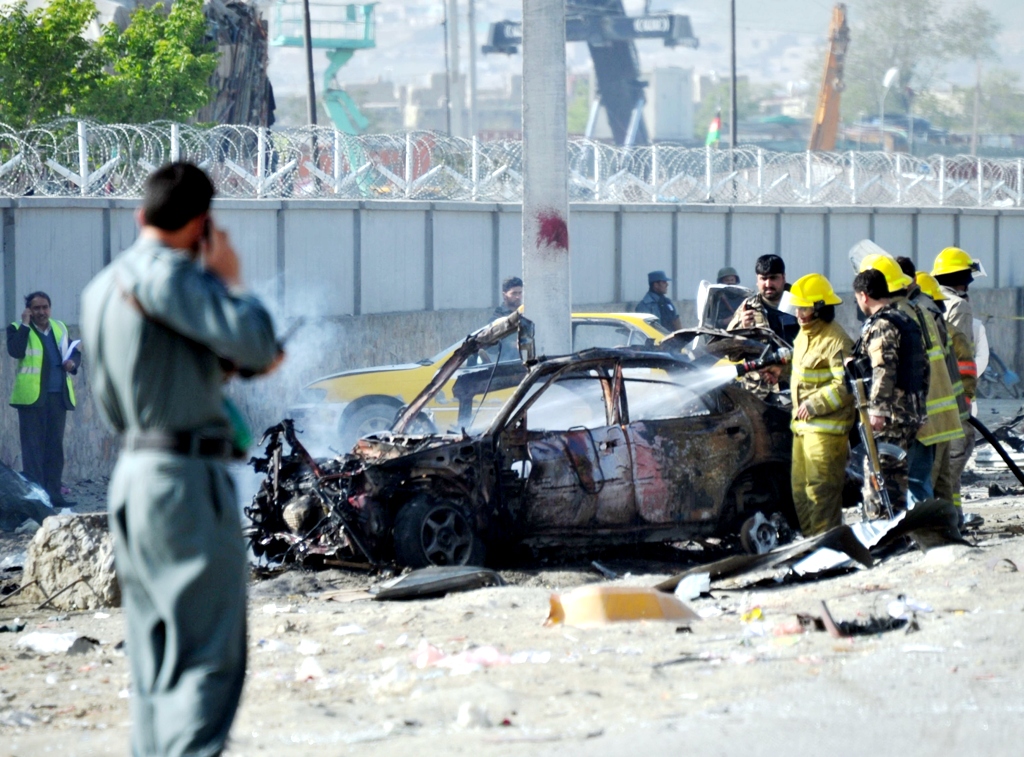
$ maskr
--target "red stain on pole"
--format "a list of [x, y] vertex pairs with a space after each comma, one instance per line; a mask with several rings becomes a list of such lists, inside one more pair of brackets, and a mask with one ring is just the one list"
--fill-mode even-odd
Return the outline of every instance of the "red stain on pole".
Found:
[[568, 250], [569, 239], [567, 226], [565, 220], [557, 212], [549, 211], [538, 213], [538, 224], [537, 247], [555, 248], [561, 250]]

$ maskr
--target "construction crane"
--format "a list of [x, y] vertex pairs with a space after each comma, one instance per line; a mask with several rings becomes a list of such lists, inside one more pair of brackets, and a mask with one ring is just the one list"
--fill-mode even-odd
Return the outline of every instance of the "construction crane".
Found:
[[[627, 17], [621, 0], [568, 0], [566, 10], [566, 42], [587, 42], [594, 65], [598, 92], [593, 103], [587, 129], [588, 137], [592, 131], [599, 107], [604, 106], [615, 143], [619, 145], [646, 145], [649, 141], [643, 118], [646, 82], [640, 80], [640, 69], [635, 40], [644, 39], [662, 39], [665, 46], [697, 47], [700, 41], [693, 35], [689, 16], [674, 14], [647, 14], [636, 17]], [[520, 22], [500, 21], [491, 25], [487, 44], [482, 47], [482, 53], [516, 54], [522, 43], [522, 26]]]
[[846, 16], [846, 5], [841, 3], [834, 5], [829, 32], [829, 46], [808, 145], [808, 150], [819, 151], [830, 151], [835, 149], [839, 121], [841, 93], [845, 87], [843, 76], [845, 58], [850, 39]]
[[[344, 134], [357, 135], [367, 128], [368, 122], [356, 103], [335, 80], [339, 71], [352, 57], [356, 51], [375, 48], [374, 3], [333, 4], [310, 2], [311, 44], [313, 48], [325, 49], [330, 64], [325, 72], [321, 99], [336, 129]], [[270, 43], [275, 46], [303, 47], [303, 5], [301, 0], [279, 0], [274, 7], [274, 31]]]

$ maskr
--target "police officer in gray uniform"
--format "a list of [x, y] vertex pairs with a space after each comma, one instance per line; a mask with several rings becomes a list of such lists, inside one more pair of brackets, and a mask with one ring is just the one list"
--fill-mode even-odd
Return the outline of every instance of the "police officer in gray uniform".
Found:
[[681, 329], [681, 321], [677, 310], [671, 300], [667, 295], [669, 280], [663, 271], [657, 270], [648, 272], [649, 290], [636, 307], [636, 312], [648, 313], [657, 316], [662, 326], [671, 332]]
[[132, 674], [133, 755], [216, 755], [222, 751], [241, 695], [246, 665], [246, 559], [234, 486], [224, 463], [233, 454], [233, 430], [222, 389], [230, 370], [257, 373], [271, 371], [282, 359], [271, 318], [257, 298], [241, 292], [239, 263], [225, 233], [213, 228], [207, 215], [214, 190], [207, 176], [192, 164], [174, 163], [157, 170], [146, 181], [139, 239], [94, 278], [82, 294], [83, 341], [90, 346], [89, 374], [101, 416], [124, 440], [108, 489], [108, 508], [127, 626], [126, 642]]

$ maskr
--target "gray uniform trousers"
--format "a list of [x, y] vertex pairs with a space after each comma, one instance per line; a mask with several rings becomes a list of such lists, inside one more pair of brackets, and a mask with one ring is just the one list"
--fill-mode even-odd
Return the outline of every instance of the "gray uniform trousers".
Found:
[[132, 752], [135, 756], [216, 756], [223, 749], [242, 690], [246, 665], [246, 602], [247, 564], [234, 485], [223, 463], [209, 458], [188, 457], [160, 451], [121, 452], [109, 488], [109, 521], [114, 538], [116, 567], [126, 616], [128, 654], [137, 691], [131, 697], [133, 725]]

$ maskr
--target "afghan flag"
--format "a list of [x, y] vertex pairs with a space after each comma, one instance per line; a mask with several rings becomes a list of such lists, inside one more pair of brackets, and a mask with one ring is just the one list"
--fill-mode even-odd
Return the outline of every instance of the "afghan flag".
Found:
[[708, 131], [705, 143], [706, 147], [712, 145], [718, 142], [720, 138], [721, 116], [721, 110], [719, 109], [709, 125]]

